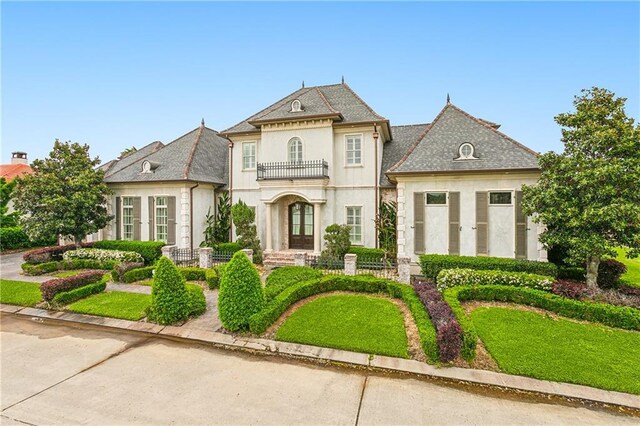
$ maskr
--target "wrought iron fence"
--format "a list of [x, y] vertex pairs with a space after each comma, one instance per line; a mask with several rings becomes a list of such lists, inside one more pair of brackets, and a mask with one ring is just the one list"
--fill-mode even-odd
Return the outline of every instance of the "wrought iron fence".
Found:
[[174, 260], [176, 265], [182, 267], [199, 267], [199, 249], [180, 248], [176, 248], [174, 254]]
[[397, 270], [397, 258], [389, 258], [374, 256], [372, 257], [358, 256], [356, 263], [356, 275], [371, 275], [382, 278], [393, 279], [397, 278], [398, 273]]
[[328, 163], [324, 160], [314, 160], [310, 161], [288, 162], [258, 163], [256, 167], [257, 171], [257, 180], [297, 179], [318, 178], [329, 177], [328, 172]]
[[235, 252], [233, 252], [212, 251], [210, 255], [210, 262], [212, 266], [215, 266], [229, 262], [234, 253]]
[[306, 266], [321, 270], [326, 274], [340, 274], [344, 273], [344, 259], [336, 258], [330, 258], [325, 256], [317, 255], [309, 255], [309, 253], [306, 257]]

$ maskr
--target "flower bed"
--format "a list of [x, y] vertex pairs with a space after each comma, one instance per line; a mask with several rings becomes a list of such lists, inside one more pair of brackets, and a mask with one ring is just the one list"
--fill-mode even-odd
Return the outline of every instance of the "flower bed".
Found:
[[516, 259], [489, 257], [460, 256], [450, 255], [434, 255], [421, 255], [419, 261], [423, 275], [428, 278], [436, 279], [441, 270], [459, 268], [479, 270], [497, 270], [511, 272], [523, 272], [554, 277], [557, 277], [557, 266], [551, 263]]
[[79, 249], [67, 251], [63, 254], [63, 260], [86, 260], [109, 261], [116, 261], [120, 263], [129, 262], [143, 262], [143, 258], [139, 253], [130, 251], [109, 250], [103, 249]]
[[459, 286], [505, 285], [504, 286], [526, 287], [548, 291], [552, 289], [553, 281], [551, 277], [526, 273], [510, 272], [495, 270], [452, 269], [444, 269], [438, 274], [437, 281], [438, 290], [442, 291], [448, 288]]
[[146, 265], [151, 265], [160, 258], [162, 254], [161, 249], [166, 243], [154, 241], [138, 241], [116, 240], [103, 240], [95, 242], [95, 248], [112, 250], [129, 251], [136, 252], [142, 256]]
[[[67, 244], [69, 245], [57, 246], [51, 246], [29, 251], [23, 254], [23, 260], [28, 263], [35, 264], [62, 260], [62, 256], [66, 251], [73, 250], [77, 248], [75, 244]], [[94, 243], [82, 243], [81, 247], [85, 248], [92, 247]]]

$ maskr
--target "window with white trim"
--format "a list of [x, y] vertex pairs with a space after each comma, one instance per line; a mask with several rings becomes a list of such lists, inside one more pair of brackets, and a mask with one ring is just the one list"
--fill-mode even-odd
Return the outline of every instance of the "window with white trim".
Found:
[[479, 158], [475, 156], [475, 148], [473, 144], [467, 142], [463, 143], [459, 146], [459, 153], [458, 151], [459, 156], [454, 160], [462, 160], [477, 159]]
[[168, 197], [164, 196], [156, 196], [155, 211], [156, 235], [156, 240], [159, 241], [167, 242], [168, 238]]
[[362, 244], [362, 207], [358, 206], [347, 206], [346, 209], [346, 223], [350, 228], [350, 239], [352, 244]]
[[362, 164], [362, 135], [347, 135], [345, 143], [346, 151], [346, 165], [358, 165]]
[[246, 142], [242, 144], [243, 162], [243, 170], [250, 170], [256, 168], [256, 142]]
[[122, 224], [123, 240], [133, 240], [134, 234], [134, 222], [133, 218], [134, 214], [133, 210], [134, 208], [134, 197], [122, 197]]
[[288, 162], [303, 162], [303, 157], [302, 142], [299, 137], [294, 137], [289, 140], [288, 147]]

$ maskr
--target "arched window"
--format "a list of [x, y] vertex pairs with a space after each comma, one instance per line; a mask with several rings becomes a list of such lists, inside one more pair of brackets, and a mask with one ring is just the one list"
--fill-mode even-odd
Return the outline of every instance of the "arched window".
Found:
[[459, 158], [457, 159], [477, 159], [474, 154], [475, 154], [475, 147], [470, 143], [464, 143], [460, 145], [459, 150]]
[[294, 137], [289, 140], [288, 147], [288, 156], [289, 162], [302, 162], [303, 160], [302, 142], [300, 138]]
[[302, 111], [302, 107], [301, 102], [297, 99], [291, 103], [291, 112], [300, 112]]

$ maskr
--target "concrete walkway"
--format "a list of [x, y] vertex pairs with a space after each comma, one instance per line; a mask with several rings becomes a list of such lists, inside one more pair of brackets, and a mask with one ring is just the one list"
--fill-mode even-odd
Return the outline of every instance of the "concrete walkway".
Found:
[[0, 255], [0, 278], [8, 280], [13, 280], [33, 282], [41, 283], [53, 278], [53, 277], [44, 275], [42, 276], [34, 276], [24, 275], [20, 265], [24, 263], [23, 256], [24, 252], [19, 252], [10, 254]]

